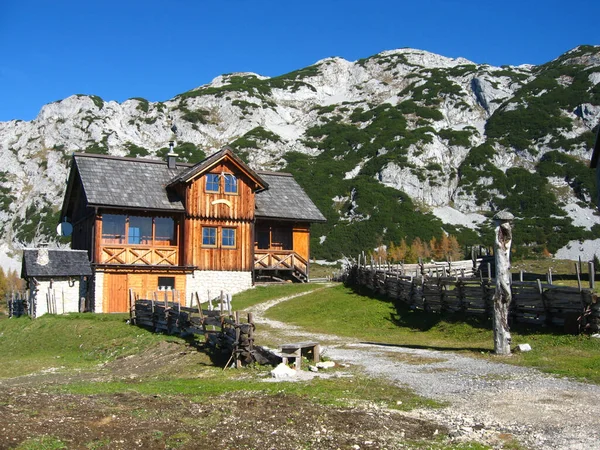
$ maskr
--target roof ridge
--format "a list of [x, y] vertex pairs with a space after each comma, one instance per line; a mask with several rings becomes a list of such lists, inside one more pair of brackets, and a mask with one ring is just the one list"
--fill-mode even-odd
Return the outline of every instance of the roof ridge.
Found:
[[[125, 157], [112, 155], [96, 154], [75, 152], [71, 155], [74, 157], [81, 157], [103, 159], [123, 161], [130, 162], [136, 162], [145, 163], [160, 164], [167, 165], [167, 162], [161, 159], [149, 159], [133, 157]], [[196, 164], [191, 163], [178, 161], [176, 166], [188, 167], [192, 167]]]
[[293, 177], [293, 175], [291, 173], [287, 172], [281, 172], [262, 170], [257, 170], [256, 173], [260, 174], [278, 176]]

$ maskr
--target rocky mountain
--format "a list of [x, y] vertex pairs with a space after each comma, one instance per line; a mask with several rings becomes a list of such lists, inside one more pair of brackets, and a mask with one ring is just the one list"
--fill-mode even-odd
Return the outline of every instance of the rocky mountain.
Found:
[[55, 230], [72, 152], [89, 152], [146, 158], [163, 157], [173, 134], [170, 127], [176, 125], [177, 152], [183, 160], [196, 161], [229, 143], [253, 168], [291, 171], [330, 221], [314, 227], [313, 255], [320, 258], [335, 258], [379, 245], [454, 234], [463, 244], [489, 242], [489, 217], [495, 210], [507, 208], [518, 217], [515, 240], [520, 252], [556, 252], [574, 240], [600, 239], [600, 218], [595, 215], [595, 180], [587, 165], [600, 116], [600, 46], [580, 46], [545, 64], [495, 67], [412, 49], [391, 50], [353, 62], [331, 57], [310, 66], [272, 79], [252, 73], [229, 73], [162, 103], [135, 98], [119, 103], [81, 94], [43, 106], [35, 120], [0, 122], [0, 153], [3, 163], [0, 172], [0, 251], [4, 265], [18, 257], [18, 248], [43, 241], [58, 242]]

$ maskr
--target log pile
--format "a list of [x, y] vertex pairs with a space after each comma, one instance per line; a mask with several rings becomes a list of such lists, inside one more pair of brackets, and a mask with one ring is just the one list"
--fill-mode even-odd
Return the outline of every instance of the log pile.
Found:
[[[355, 266], [351, 270], [353, 282], [379, 295], [385, 296], [393, 301], [415, 310], [420, 310], [436, 313], [461, 313], [491, 318], [493, 313], [493, 298], [495, 290], [495, 283], [493, 279], [480, 277], [442, 277], [412, 276], [402, 275], [395, 266], [388, 272], [380, 268], [372, 270], [369, 266], [361, 267]], [[594, 291], [590, 288], [557, 286], [536, 280], [531, 282], [513, 281], [511, 286], [513, 299], [509, 314], [512, 323], [522, 323], [538, 325], [559, 326], [569, 333], [586, 332], [598, 332], [600, 328], [600, 304]]]
[[232, 313], [230, 308], [225, 308], [222, 301], [220, 309], [202, 309], [198, 301], [196, 308], [185, 307], [177, 302], [138, 299], [130, 292], [130, 319], [132, 324], [167, 334], [177, 334], [182, 336], [201, 335], [205, 336], [205, 343], [218, 352], [231, 356], [229, 361], [233, 361], [236, 367], [263, 360], [255, 351], [254, 344], [254, 333], [255, 327], [252, 314], [249, 313], [246, 322], [241, 321], [239, 312]]

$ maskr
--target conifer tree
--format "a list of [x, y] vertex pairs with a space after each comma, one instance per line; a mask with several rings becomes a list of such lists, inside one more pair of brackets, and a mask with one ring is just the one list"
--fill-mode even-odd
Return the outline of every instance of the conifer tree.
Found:
[[1, 266], [0, 269], [0, 301], [4, 301], [6, 299], [6, 295], [9, 293], [7, 280], [4, 270]]

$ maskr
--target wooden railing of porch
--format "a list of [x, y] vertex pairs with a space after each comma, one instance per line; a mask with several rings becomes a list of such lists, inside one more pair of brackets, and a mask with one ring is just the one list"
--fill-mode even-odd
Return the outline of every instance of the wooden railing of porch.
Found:
[[298, 275], [306, 280], [308, 279], [308, 261], [293, 251], [279, 250], [255, 250], [254, 259], [254, 270], [272, 270], [296, 272], [296, 275]]
[[103, 264], [154, 265], [177, 266], [179, 261], [178, 254], [178, 248], [174, 246], [155, 247], [147, 246], [126, 246], [113, 245], [100, 247], [100, 263]]

